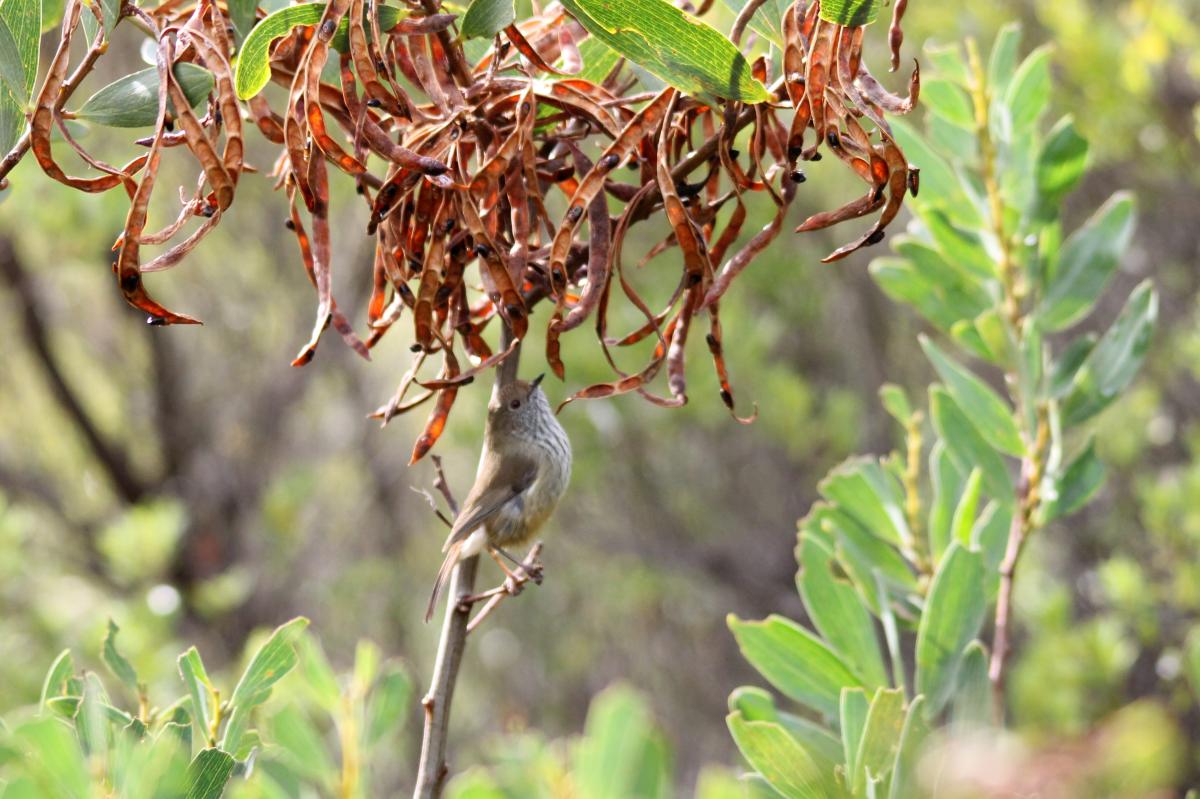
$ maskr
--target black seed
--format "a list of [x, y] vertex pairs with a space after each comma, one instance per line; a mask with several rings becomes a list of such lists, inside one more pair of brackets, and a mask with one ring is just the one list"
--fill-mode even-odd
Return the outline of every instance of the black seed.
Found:
[[729, 149], [729, 155], [731, 159], [736, 160], [740, 157], [740, 151], [736, 149]]
[[411, 352], [417, 353], [422, 351], [422, 346], [418, 343], [413, 343], [409, 348]]
[[378, 72], [387, 72], [387, 66], [385, 62], [379, 59], [376, 63], [376, 68]]
[[452, 288], [449, 286], [444, 284], [439, 287], [435, 294], [435, 304], [440, 306], [444, 302], [447, 300], [452, 292]]
[[528, 101], [523, 101], [520, 106], [520, 115], [524, 116], [528, 115], [531, 109], [531, 107]]
[[200, 213], [207, 218], [211, 218], [215, 214], [216, 208], [210, 204], [206, 204], [201, 210]]
[[405, 283], [400, 283], [397, 288], [397, 290], [406, 301], [413, 299], [413, 293], [410, 287]]
[[506, 305], [506, 313], [511, 320], [518, 320], [524, 318], [524, 310], [519, 306], [514, 304]]
[[168, 117], [164, 119], [164, 129], [169, 132], [174, 131], [174, 122], [172, 118]]
[[809, 160], [813, 162], [817, 162], [822, 160], [823, 156], [820, 152], [814, 152]]
[[140, 275], [136, 273], [130, 273], [121, 279], [121, 286], [122, 290], [128, 293], [132, 293], [138, 289], [140, 284]]
[[355, 190], [357, 194], [362, 195], [365, 193], [365, 189], [362, 183], [358, 183]]
[[689, 287], [695, 286], [700, 283], [702, 279], [702, 275], [699, 273], [693, 273], [688, 276], [687, 282]]
[[910, 190], [914, 197], [918, 195], [919, 191], [919, 178], [920, 170], [917, 168], [910, 165], [907, 177], [907, 183]]
[[876, 244], [883, 240], [885, 236], [885, 232], [882, 230], [878, 230], [869, 235], [866, 241], [866, 245], [869, 246]]
[[802, 155], [803, 151], [802, 146], [797, 144], [788, 146], [787, 157], [789, 161], [795, 161]]
[[614, 153], [610, 153], [601, 158], [599, 165], [600, 168], [605, 171], [609, 171], [617, 167], [620, 161], [620, 157]]
[[715, 351], [720, 348], [720, 344], [716, 338], [711, 332], [706, 335], [706, 341], [710, 349], [711, 350]]
[[366, 101], [366, 106], [370, 108], [379, 108], [382, 104], [380, 100], [376, 98], [371, 98]]
[[567, 216], [568, 220], [573, 223], [577, 222], [583, 214], [583, 210], [582, 206], [575, 205], [569, 210]]
[[441, 232], [443, 236], [448, 234], [454, 229], [456, 222], [454, 218], [448, 218], [443, 224]]
[[415, 256], [410, 257], [408, 262], [411, 271], [417, 272], [421, 271], [423, 267], [423, 263], [421, 259]]
[[487, 245], [483, 243], [480, 243], [475, 246], [474, 251], [477, 256], [485, 259], [489, 257], [491, 253], [491, 248]]
[[146, 322], [148, 325], [155, 326], [166, 326], [166, 319], [162, 317], [152, 315], [147, 317]]
[[322, 24], [319, 33], [321, 39], [326, 40], [331, 39], [336, 30], [336, 26], [332, 19], [327, 19]]
[[637, 170], [639, 167], [638, 161], [635, 157], [626, 163], [626, 168], [632, 171]]
[[295, 224], [293, 220], [289, 218], [285, 220], [284, 224], [287, 229], [293, 231], [296, 229]]
[[806, 182], [807, 178], [805, 174], [802, 170], [798, 170], [791, 171], [790, 177], [793, 182], [799, 184]]
[[218, 109], [214, 114], [214, 122], [218, 125], [222, 124], [223, 118], [221, 113]]
[[721, 389], [720, 394], [722, 400], [727, 407], [732, 408], [734, 407], [733, 398], [731, 393], [726, 389]]
[[836, 130], [830, 130], [827, 134], [827, 140], [830, 146], [834, 148], [839, 148], [841, 145], [839, 136]]

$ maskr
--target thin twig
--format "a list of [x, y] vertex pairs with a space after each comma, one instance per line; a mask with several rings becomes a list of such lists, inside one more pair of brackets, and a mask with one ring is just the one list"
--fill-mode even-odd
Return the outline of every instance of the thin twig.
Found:
[[487, 603], [470, 621], [467, 628], [468, 633], [474, 631], [494, 610], [505, 598], [517, 596], [528, 582], [541, 583], [541, 573], [540, 554], [543, 546], [541, 541], [535, 543], [520, 566], [515, 579], [509, 578], [496, 588], [470, 599], [470, 605], [487, 598]]
[[[446, 757], [448, 732], [451, 706], [467, 637], [471, 606], [462, 602], [473, 595], [479, 560], [476, 554], [459, 561], [452, 574], [448, 601], [429, 690], [422, 702], [425, 711], [424, 728], [414, 799], [435, 799], [441, 795], [449, 769]], [[514, 353], [496, 368], [496, 389], [515, 381], [521, 352], [519, 344]], [[506, 349], [513, 344], [511, 329], [505, 324], [502, 328], [500, 347]], [[444, 482], [439, 463], [437, 467], [440, 482]]]
[[456, 517], [459, 511], [459, 507], [457, 502], [453, 495], [445, 476], [440, 455], [434, 454], [431, 457], [435, 467], [436, 478], [434, 484], [434, 488], [440, 492], [446, 501], [452, 515]]
[[735, 45], [739, 45], [742, 36], [748, 24], [756, 12], [765, 4], [766, 0], [749, 0], [742, 9], [736, 18], [730, 36], [731, 40]]

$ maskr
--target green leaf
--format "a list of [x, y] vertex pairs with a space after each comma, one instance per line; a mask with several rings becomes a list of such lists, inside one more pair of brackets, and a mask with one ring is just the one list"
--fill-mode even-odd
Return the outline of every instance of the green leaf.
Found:
[[296, 665], [298, 658], [294, 644], [296, 639], [308, 625], [308, 618], [298, 617], [278, 627], [255, 654], [234, 690], [231, 700], [231, 712], [222, 743], [223, 749], [236, 751], [252, 710], [268, 698], [272, 686]]
[[258, 5], [258, 0], [227, 0], [230, 18], [237, 33], [238, 43], [243, 42], [250, 33], [256, 22], [256, 12]]
[[1070, 115], [1059, 120], [1049, 133], [1039, 153], [1036, 168], [1036, 184], [1042, 203], [1048, 206], [1054, 206], [1077, 185], [1086, 170], [1089, 150], [1088, 141], [1079, 134]]
[[848, 27], [855, 27], [867, 25], [874, 21], [882, 3], [878, 0], [825, 0], [821, 4], [819, 15], [825, 21]]
[[23, 108], [32, 96], [38, 73], [41, 30], [41, 0], [0, 0], [0, 19], [7, 25], [20, 60], [23, 77], [22, 92], [15, 97]]
[[219, 799], [233, 771], [235, 763], [234, 758], [228, 753], [214, 747], [200, 751], [188, 766], [188, 786], [187, 799]]
[[590, 36], [579, 44], [579, 52], [583, 67], [577, 79], [599, 84], [608, 76], [621, 60], [621, 56], [598, 38]]
[[737, 746], [750, 765], [759, 772], [774, 789], [787, 799], [810, 799], [830, 796], [826, 786], [829, 777], [822, 774], [813, 759], [787, 731], [777, 723], [745, 720], [739, 712], [727, 715], [727, 724]]
[[106, 755], [111, 746], [112, 740], [111, 718], [106, 709], [111, 707], [108, 696], [98, 676], [92, 672], [85, 672], [84, 677], [84, 685], [81, 698], [74, 717], [76, 730], [81, 744], [86, 752], [101, 759]]
[[728, 703], [730, 712], [741, 712], [746, 721], [766, 721], [779, 723], [807, 751], [822, 770], [832, 770], [835, 764], [840, 764], [844, 756], [842, 743], [825, 728], [809, 720], [796, 715], [780, 711], [776, 708], [773, 695], [764, 689], [753, 686], [743, 686], [734, 690], [729, 697]]
[[921, 749], [921, 745], [928, 732], [924, 711], [925, 697], [917, 695], [909, 705], [905, 721], [901, 733], [889, 792], [888, 799], [899, 799], [903, 796], [917, 795], [911, 791], [913, 786], [909, 784], [910, 775]]
[[948, 162], [930, 146], [928, 142], [911, 126], [903, 119], [889, 119], [896, 140], [912, 164], [920, 169], [920, 195], [913, 202], [917, 208], [938, 208], [947, 214], [955, 223], [971, 226], [983, 225], [983, 221], [974, 205], [967, 198], [957, 175]]
[[325, 653], [315, 636], [310, 633], [297, 638], [297, 644], [301, 654], [301, 673], [308, 688], [319, 705], [328, 712], [333, 713], [339, 708], [342, 700], [342, 694], [337, 677], [329, 663]]
[[990, 89], [995, 97], [1002, 98], [1008, 90], [1016, 66], [1021, 36], [1020, 24], [1015, 22], [1004, 25], [997, 34], [989, 58], [987, 82]]
[[1010, 407], [987, 384], [945, 354], [928, 337], [920, 336], [920, 344], [956, 402], [987, 442], [997, 449], [1014, 456], [1020, 456], [1026, 451]]
[[1134, 215], [1135, 205], [1132, 195], [1126, 192], [1117, 192], [1064, 242], [1055, 271], [1051, 276], [1038, 313], [1039, 324], [1047, 331], [1061, 330], [1077, 322], [1089, 312], [1107, 285], [1131, 239], [1135, 223]]
[[[970, 88], [972, 80], [962, 53], [962, 46], [958, 43], [941, 44], [934, 42], [928, 42], [924, 48], [927, 57], [939, 77], [946, 79], [963, 88]], [[922, 94], [925, 88], [922, 84]]]
[[1093, 497], [1103, 484], [1106, 476], [1105, 466], [1095, 454], [1095, 439], [1090, 439], [1086, 447], [1068, 466], [1061, 476], [1052, 482], [1053, 487], [1044, 510], [1046, 521], [1066, 516], [1080, 509]]
[[11, 30], [4, 19], [0, 16], [0, 80], [3, 84], [3, 88], [15, 96], [22, 96], [26, 90], [26, 85], [24, 69], [16, 42]]
[[[791, 7], [785, 0], [766, 0], [752, 15], [748, 26], [782, 50], [783, 46], [782, 24], [783, 14]], [[735, 16], [741, 12], [748, 0], [725, 0], [725, 4], [734, 12]]]
[[630, 60], [681, 91], [702, 99], [716, 97], [754, 103], [768, 102], [772, 97], [764, 86], [752, 76], [749, 62], [727, 38], [706, 23], [684, 12], [665, 0], [564, 0], [563, 6], [593, 35]]
[[1003, 458], [983, 437], [947, 391], [938, 385], [930, 388], [930, 401], [932, 421], [940, 437], [944, 442], [960, 473], [967, 474], [977, 465], [982, 471], [986, 490], [989, 496], [1006, 505], [1010, 505], [1015, 501], [1011, 475]]
[[850, 774], [855, 774], [858, 754], [871, 704], [863, 688], [843, 688], [840, 699], [840, 725], [846, 771]]
[[842, 687], [862, 687], [862, 683], [824, 642], [794, 622], [775, 614], [762, 621], [743, 621], [731, 614], [727, 619], [744, 657], [775, 687], [790, 698], [829, 717], [837, 717]]
[[[91, 96], [75, 114], [79, 119], [96, 124], [120, 128], [150, 127], [156, 124], [159, 98], [159, 80], [156, 68], [151, 68], [122, 77], [104, 87]], [[214, 86], [214, 77], [208, 70], [186, 62], [174, 65], [175, 76], [193, 109], [206, 99]]]
[[365, 740], [368, 747], [377, 744], [404, 724], [412, 693], [412, 680], [403, 667], [397, 664], [391, 667], [372, 688], [367, 701], [367, 716]]
[[1067, 345], [1055, 363], [1051, 372], [1048, 393], [1052, 398], [1059, 399], [1066, 395], [1071, 388], [1075, 376], [1094, 347], [1098, 339], [1096, 335], [1090, 332], [1076, 338]]
[[199, 739], [207, 742], [210, 738], [210, 731], [215, 708], [210, 707], [211, 683], [197, 649], [193, 646], [178, 658], [177, 664], [180, 675], [188, 690], [192, 708], [192, 718]]
[[65, 0], [42, 0], [41, 5], [41, 31], [43, 34], [59, 27], [62, 20], [65, 9]]
[[270, 741], [281, 749], [289, 766], [298, 774], [319, 785], [330, 782], [338, 770], [327, 751], [321, 735], [307, 714], [293, 704], [288, 704], [277, 711], [270, 720]]
[[856, 590], [846, 577], [835, 575], [836, 562], [833, 552], [814, 536], [801, 534], [796, 558], [800, 566], [796, 581], [806, 609], [814, 624], [824, 638], [865, 685], [871, 688], [886, 684], [887, 676], [871, 616], [863, 605]]
[[658, 796], [658, 790], [639, 789], [639, 785], [657, 784], [665, 763], [665, 755], [657, 744], [662, 740], [654, 728], [644, 698], [627, 687], [619, 685], [607, 689], [594, 699], [588, 712], [584, 735], [575, 752], [575, 773], [579, 794], [590, 799], [620, 799], [626, 796]]
[[110, 618], [108, 624], [107, 633], [103, 642], [102, 659], [112, 674], [116, 677], [129, 689], [136, 692], [138, 688], [138, 683], [136, 671], [126, 658], [119, 652], [116, 646], [116, 638], [119, 628]]
[[1010, 111], [1013, 130], [1018, 133], [1030, 129], [1044, 111], [1049, 101], [1051, 85], [1049, 70], [1051, 47], [1046, 45], [1033, 51], [1022, 63], [1013, 76], [1005, 94], [1005, 102]]
[[865, 792], [868, 782], [874, 779], [886, 777], [893, 767], [898, 750], [905, 718], [904, 705], [904, 690], [899, 688], [890, 690], [881, 688], [875, 694], [870, 705], [853, 773], [853, 783], [855, 796]]
[[953, 518], [957, 507], [956, 500], [959, 496], [963, 486], [963, 475], [948, 452], [944, 441], [937, 440], [931, 450], [929, 458], [929, 470], [933, 493], [928, 516], [928, 529], [930, 549], [933, 563], [937, 563], [953, 538]]
[[[295, 26], [314, 25], [320, 21], [325, 9], [325, 3], [311, 2], [285, 7], [269, 15], [255, 25], [243, 43], [236, 67], [235, 82], [238, 97], [245, 101], [256, 95], [266, 86], [270, 79], [269, 50], [273, 41], [288, 34]], [[379, 28], [381, 33], [391, 30], [407, 13], [394, 7], [376, 4], [375, 8], [378, 15]], [[330, 44], [335, 49], [344, 52], [348, 49], [349, 20], [343, 17]]]
[[74, 670], [73, 660], [69, 649], [65, 649], [53, 661], [44, 680], [40, 699], [40, 703], [44, 708], [49, 700], [65, 693], [67, 681], [73, 676]]
[[921, 103], [935, 114], [963, 129], [973, 130], [975, 126], [974, 112], [971, 100], [962, 88], [948, 80], [939, 78], [922, 80], [920, 92]]
[[820, 494], [857, 519], [869, 531], [886, 541], [898, 545], [908, 541], [911, 536], [904, 511], [903, 491], [894, 478], [883, 469], [877, 461], [867, 458], [851, 458], [836, 467], [819, 485]]
[[462, 20], [461, 33], [464, 38], [482, 38], [489, 39], [515, 21], [516, 13], [513, 0], [472, 0]]
[[951, 540], [958, 541], [962, 546], [969, 547], [971, 543], [971, 535], [974, 522], [976, 518], [982, 486], [982, 471], [976, 466], [969, 475], [959, 502], [955, 510], [952, 523]]
[[972, 641], [967, 648], [960, 670], [958, 690], [954, 694], [951, 714], [955, 723], [976, 726], [988, 725], [992, 717], [992, 697], [991, 684], [988, 674], [988, 657], [986, 648], [978, 641]]
[[[59, 786], [58, 797], [89, 797], [93, 795], [87, 762], [72, 729], [57, 718], [38, 717], [15, 727], [11, 734], [11, 741], [22, 753], [22, 768], [40, 789], [30, 791], [26, 796], [46, 799], [45, 786]], [[11, 788], [3, 794], [7, 798]]]
[[987, 281], [997, 278], [997, 265], [989, 254], [980, 236], [971, 229], [965, 228], [951, 218], [951, 214], [937, 210], [925, 210], [920, 215], [933, 241], [945, 260], [977, 278]]
[[953, 542], [935, 574], [918, 629], [916, 648], [916, 691], [928, 700], [927, 716], [932, 719], [938, 715], [955, 690], [959, 670], [968, 646], [977, 634], [985, 618], [987, 601], [983, 588], [986, 575], [981, 554], [964, 549], [959, 543]]
[[906, 393], [902, 387], [889, 383], [883, 385], [879, 391], [881, 403], [891, 416], [902, 425], [907, 425], [912, 415], [912, 409]]
[[1107, 407], [1132, 380], [1139, 369], [1149, 347], [1158, 312], [1157, 295], [1149, 281], [1144, 281], [1134, 290], [1118, 318], [1099, 340], [1075, 375], [1070, 392], [1062, 403], [1062, 425], [1068, 427], [1081, 423]]

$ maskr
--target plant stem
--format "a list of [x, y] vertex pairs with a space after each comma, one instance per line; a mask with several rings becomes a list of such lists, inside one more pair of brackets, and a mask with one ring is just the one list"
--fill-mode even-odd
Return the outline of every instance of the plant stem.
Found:
[[[462, 605], [462, 599], [473, 595], [478, 565], [478, 555], [461, 560], [452, 573], [450, 589], [430, 687], [422, 703], [425, 711], [424, 729], [414, 799], [435, 799], [441, 795], [449, 771], [446, 756], [450, 712], [458, 674], [465, 648], [471, 607]], [[519, 348], [496, 369], [496, 388], [516, 381], [520, 352]], [[505, 325], [502, 329], [500, 348], [507, 349], [512, 343], [512, 331]]]

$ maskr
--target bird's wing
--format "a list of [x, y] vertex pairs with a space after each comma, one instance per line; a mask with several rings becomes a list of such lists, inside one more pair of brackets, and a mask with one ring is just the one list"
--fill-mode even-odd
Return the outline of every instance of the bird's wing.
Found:
[[443, 547], [445, 552], [454, 544], [464, 540], [506, 504], [526, 491], [533, 483], [537, 474], [537, 463], [532, 459], [521, 455], [509, 454], [504, 457], [505, 476], [502, 480], [497, 473], [500, 468], [500, 458], [486, 460], [484, 469], [477, 477], [476, 482], [457, 516], [453, 527]]

